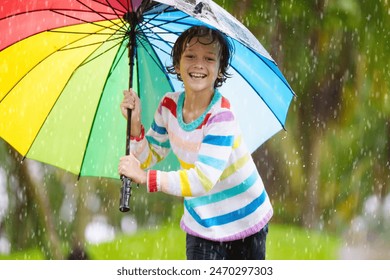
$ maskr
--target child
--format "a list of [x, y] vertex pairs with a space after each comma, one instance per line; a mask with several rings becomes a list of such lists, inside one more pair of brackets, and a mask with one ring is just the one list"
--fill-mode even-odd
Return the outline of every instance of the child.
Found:
[[[120, 159], [118, 170], [119, 174], [127, 176], [137, 183], [146, 184], [148, 192], [161, 191], [172, 195], [184, 197], [184, 212], [181, 222], [181, 227], [186, 233], [186, 249], [187, 259], [265, 259], [265, 247], [268, 223], [273, 213], [270, 201], [252, 158], [246, 148], [235, 116], [227, 99], [221, 95], [217, 89], [230, 76], [227, 72], [232, 53], [232, 46], [225, 36], [218, 31], [202, 26], [194, 26], [182, 33], [177, 40], [172, 51], [173, 66], [166, 68], [172, 74], [176, 74], [179, 80], [183, 81], [184, 91], [165, 94], [156, 111], [152, 125], [146, 136], [140, 120], [140, 101], [134, 90], [124, 91], [124, 98], [121, 104], [122, 115], [127, 116], [127, 108], [132, 109], [131, 130], [131, 154]], [[166, 172], [149, 169], [154, 163], [162, 160], [168, 153], [171, 149], [179, 160], [182, 170]]]

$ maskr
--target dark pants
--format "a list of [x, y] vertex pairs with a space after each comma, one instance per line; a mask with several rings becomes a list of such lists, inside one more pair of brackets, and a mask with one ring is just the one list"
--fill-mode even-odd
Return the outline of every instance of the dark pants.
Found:
[[266, 242], [266, 238], [268, 231], [268, 224], [261, 230], [255, 234], [240, 240], [225, 242], [217, 242], [208, 240], [187, 234], [186, 239], [186, 254], [188, 260], [265, 260]]

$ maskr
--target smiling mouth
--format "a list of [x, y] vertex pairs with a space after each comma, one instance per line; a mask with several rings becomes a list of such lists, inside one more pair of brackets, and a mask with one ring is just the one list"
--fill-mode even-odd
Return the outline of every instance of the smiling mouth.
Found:
[[205, 74], [195, 73], [189, 73], [189, 75], [191, 78], [200, 79], [205, 78], [206, 76]]

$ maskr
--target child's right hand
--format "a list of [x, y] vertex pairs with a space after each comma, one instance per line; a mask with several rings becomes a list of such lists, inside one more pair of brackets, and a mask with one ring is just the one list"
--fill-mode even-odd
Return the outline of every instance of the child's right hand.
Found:
[[131, 117], [131, 135], [137, 137], [141, 134], [141, 107], [140, 100], [136, 92], [132, 89], [128, 90], [124, 90], [123, 93], [124, 97], [120, 105], [120, 108], [123, 116], [127, 119], [127, 109], [131, 109], [132, 110]]
[[131, 178], [135, 183], [142, 184], [146, 184], [147, 178], [147, 173], [143, 170], [141, 169], [139, 160], [131, 153], [129, 154], [131, 155], [121, 157], [119, 163], [118, 167], [118, 171], [119, 175], [123, 175], [127, 177], [127, 178]]
[[136, 116], [140, 114], [140, 100], [136, 92], [132, 89], [128, 90], [124, 90], [123, 93], [124, 97], [120, 105], [121, 111], [123, 116], [127, 119], [127, 109], [131, 109], [132, 111], [132, 115]]

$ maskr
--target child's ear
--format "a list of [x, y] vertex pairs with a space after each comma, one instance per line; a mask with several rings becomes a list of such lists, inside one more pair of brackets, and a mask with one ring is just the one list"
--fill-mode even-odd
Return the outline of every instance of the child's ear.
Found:
[[180, 73], [180, 67], [178, 64], [174, 66], [174, 68], [176, 73]]

